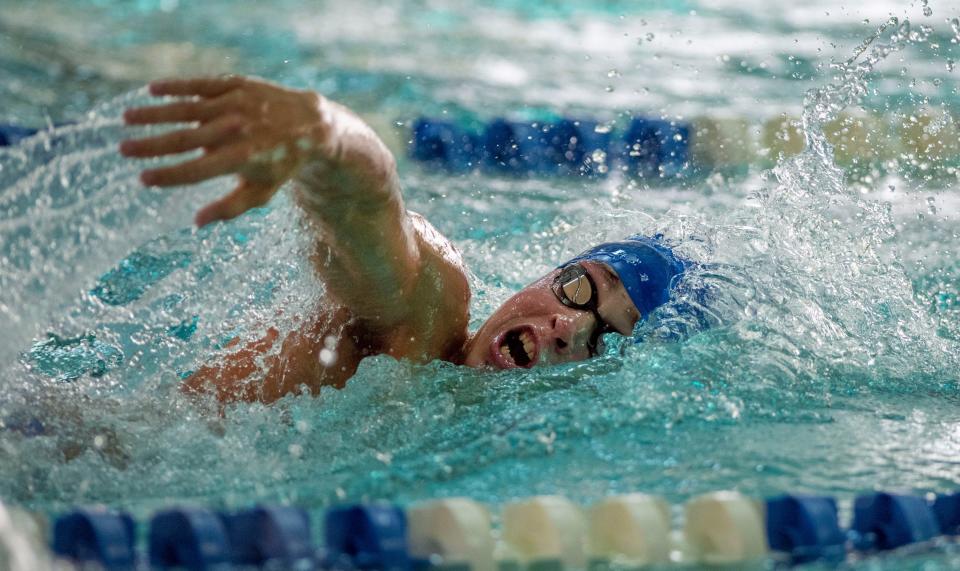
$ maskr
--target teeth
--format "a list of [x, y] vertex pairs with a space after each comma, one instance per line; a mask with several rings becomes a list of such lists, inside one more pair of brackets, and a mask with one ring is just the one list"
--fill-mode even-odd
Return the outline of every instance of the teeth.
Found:
[[520, 340], [523, 345], [525, 351], [527, 355], [528, 359], [533, 359], [534, 341], [528, 332], [525, 331], [520, 334]]
[[513, 360], [509, 353], [509, 349], [508, 349], [507, 345], [504, 345], [500, 347], [500, 352], [502, 356], [503, 356], [512, 362]]

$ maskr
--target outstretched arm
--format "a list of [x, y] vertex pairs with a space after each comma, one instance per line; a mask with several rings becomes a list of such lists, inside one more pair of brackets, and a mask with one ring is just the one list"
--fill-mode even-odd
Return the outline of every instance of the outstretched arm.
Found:
[[231, 192], [197, 211], [197, 225], [233, 218], [252, 208], [265, 205], [284, 183], [294, 180], [297, 203], [308, 213], [317, 235], [313, 262], [333, 297], [351, 313], [372, 345], [362, 350], [415, 358], [443, 358], [457, 349], [465, 336], [469, 290], [463, 270], [451, 254], [452, 246], [423, 220], [405, 211], [392, 154], [369, 127], [348, 109], [313, 92], [289, 89], [241, 76], [159, 81], [149, 84], [152, 95], [176, 98], [170, 103], [127, 110], [124, 117], [129, 125], [190, 124], [184, 128], [153, 137], [122, 142], [120, 151], [128, 157], [157, 157], [201, 150], [203, 155], [166, 167], [147, 170], [140, 175], [145, 184], [164, 187], [190, 184], [225, 175], [235, 175], [239, 182]]
[[316, 223], [318, 242], [315, 264], [332, 294], [359, 318], [389, 330], [405, 320], [419, 295], [443, 293], [422, 291], [424, 270], [444, 273], [443, 245], [424, 237], [404, 208], [393, 156], [372, 130], [351, 111], [313, 92], [288, 89], [261, 81], [239, 77], [156, 81], [150, 84], [151, 94], [180, 98], [169, 104], [127, 110], [125, 118], [130, 125], [192, 123], [188, 128], [145, 139], [124, 141], [120, 152], [129, 157], [155, 157], [203, 149], [204, 155], [172, 166], [144, 171], [141, 178], [147, 185], [172, 186], [195, 183], [223, 175], [237, 175], [239, 183], [233, 191], [196, 212], [197, 225], [233, 218], [252, 208], [264, 205], [287, 180], [295, 180], [298, 202]]

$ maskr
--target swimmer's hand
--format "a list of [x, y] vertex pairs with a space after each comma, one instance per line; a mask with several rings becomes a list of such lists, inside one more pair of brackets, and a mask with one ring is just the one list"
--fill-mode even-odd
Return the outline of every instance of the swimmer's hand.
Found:
[[177, 101], [161, 105], [128, 109], [123, 116], [129, 125], [153, 125], [187, 123], [191, 126], [156, 136], [122, 142], [120, 152], [127, 157], [150, 158], [201, 150], [202, 155], [171, 166], [146, 170], [140, 176], [146, 185], [164, 187], [191, 184], [225, 175], [236, 175], [240, 181], [233, 191], [198, 211], [195, 220], [198, 226], [235, 217], [250, 209], [266, 204], [282, 184], [293, 177], [307, 162], [338, 163], [345, 151], [338, 137], [340, 116], [350, 113], [314, 92], [289, 89], [258, 80], [235, 76], [210, 78], [161, 80], [150, 83], [149, 90], [152, 95], [176, 97]]

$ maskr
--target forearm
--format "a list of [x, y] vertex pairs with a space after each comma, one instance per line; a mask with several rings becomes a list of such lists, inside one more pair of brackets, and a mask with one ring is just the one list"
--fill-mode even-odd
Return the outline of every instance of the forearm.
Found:
[[333, 295], [359, 318], [379, 321], [387, 327], [400, 323], [410, 310], [411, 293], [420, 283], [422, 261], [418, 236], [404, 209], [393, 156], [372, 130], [351, 111], [313, 92], [288, 89], [251, 78], [220, 77], [159, 81], [149, 86], [154, 95], [187, 98], [160, 105], [131, 109], [124, 114], [128, 123], [142, 125], [195, 123], [186, 129], [122, 143], [121, 152], [127, 156], [145, 158], [162, 156], [203, 149], [203, 155], [177, 164], [143, 171], [141, 177], [148, 185], [169, 186], [195, 183], [229, 174], [237, 175], [238, 183], [234, 190], [197, 211], [195, 221], [199, 226], [236, 217], [252, 208], [265, 205], [282, 185], [292, 179], [296, 184], [297, 200], [317, 226], [317, 267]]
[[318, 95], [319, 119], [309, 139], [300, 141], [300, 145], [310, 150], [294, 177], [299, 192], [305, 200], [303, 204], [313, 215], [322, 218], [332, 218], [356, 211], [369, 211], [380, 208], [387, 202], [399, 199], [400, 189], [393, 155], [372, 129], [349, 109]]
[[320, 99], [323, 142], [299, 170], [295, 177], [297, 200], [316, 225], [318, 233], [318, 249], [315, 266], [332, 294], [360, 317], [380, 321], [387, 327], [402, 319], [409, 307], [404, 303], [420, 272], [420, 258], [418, 241], [404, 207], [393, 156], [373, 131], [350, 111], [340, 105]]

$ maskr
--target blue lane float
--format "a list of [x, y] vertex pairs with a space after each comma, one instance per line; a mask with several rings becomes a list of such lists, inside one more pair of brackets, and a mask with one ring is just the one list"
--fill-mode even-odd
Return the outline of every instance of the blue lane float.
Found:
[[690, 125], [658, 119], [634, 117], [618, 140], [608, 127], [594, 120], [582, 118], [566, 118], [555, 121], [519, 122], [498, 118], [485, 125], [478, 133], [466, 130], [449, 121], [432, 118], [420, 118], [413, 122], [410, 154], [413, 159], [443, 170], [460, 173], [477, 169], [495, 174], [517, 176], [604, 176], [616, 167], [630, 176], [645, 178], [674, 178], [683, 176], [691, 170]]
[[426, 119], [419, 119], [414, 122], [411, 149], [411, 157], [416, 160], [440, 168], [458, 172], [468, 171], [478, 167], [482, 149], [479, 135], [464, 130], [449, 121]]
[[960, 535], [960, 492], [955, 492], [951, 494], [940, 495], [936, 497], [932, 505], [933, 511], [938, 523], [941, 535]]
[[766, 500], [766, 525], [767, 537], [770, 549], [788, 554], [794, 562], [801, 563], [817, 560], [838, 561], [844, 559], [846, 538], [840, 527], [836, 503], [834, 498], [797, 495], [787, 495]]
[[81, 509], [63, 515], [56, 520], [53, 528], [52, 551], [59, 557], [83, 564], [95, 564], [107, 571], [125, 571], [134, 569], [137, 562], [135, 543], [135, 523], [131, 516], [125, 513], [99, 509]]
[[189, 571], [205, 571], [222, 568], [231, 562], [231, 551], [226, 527], [220, 517], [214, 512], [199, 508], [175, 508], [157, 513], [151, 520], [148, 541], [149, 562], [153, 569], [185, 569]]
[[938, 523], [930, 504], [923, 498], [915, 496], [886, 493], [875, 493], [857, 497], [854, 504], [854, 517], [851, 529], [854, 546], [857, 550], [863, 551], [895, 549], [907, 545], [930, 540], [941, 534]]
[[606, 162], [609, 155], [610, 136], [608, 132], [598, 133], [594, 122], [567, 119], [553, 123], [532, 123], [512, 122], [499, 119], [490, 123], [483, 132], [483, 165], [487, 170], [501, 174], [518, 175], [596, 176], [606, 174], [608, 166]]
[[397, 506], [386, 504], [356, 505], [333, 508], [327, 512], [325, 523], [326, 555], [325, 568], [342, 569], [409, 571], [411, 567], [407, 546], [407, 524], [405, 512]]
[[316, 552], [312, 542], [309, 516], [305, 510], [292, 507], [270, 506], [262, 506], [224, 516], [231, 549], [232, 564], [251, 567], [270, 565], [287, 569], [312, 569]]
[[690, 129], [688, 125], [656, 119], [634, 118], [631, 122], [623, 139], [623, 147], [621, 153], [621, 159], [629, 175], [645, 178], [657, 177], [672, 178], [682, 175], [690, 166]]

